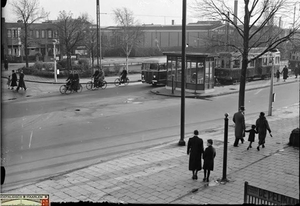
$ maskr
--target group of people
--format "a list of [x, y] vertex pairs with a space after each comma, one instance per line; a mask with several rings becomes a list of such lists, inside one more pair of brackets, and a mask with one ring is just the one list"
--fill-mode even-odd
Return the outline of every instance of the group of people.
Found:
[[213, 144], [213, 140], [208, 138], [207, 143], [207, 147], [204, 151], [203, 140], [198, 136], [199, 134], [198, 130], [194, 130], [194, 136], [188, 140], [187, 151], [188, 156], [189, 154], [189, 170], [193, 173], [192, 177], [193, 181], [198, 179], [197, 173], [202, 169], [202, 157], [204, 161], [203, 167], [204, 171], [204, 176], [203, 181], [205, 182], [209, 182], [210, 172], [211, 171], [213, 171], [214, 167], [214, 159], [216, 155], [216, 151], [214, 147], [212, 146]]
[[252, 149], [252, 144], [255, 140], [255, 134], [258, 134], [258, 144], [257, 148], [258, 152], [260, 150], [260, 146], [262, 146], [262, 148], [265, 148], [265, 141], [267, 132], [267, 130], [272, 138], [271, 130], [267, 120], [264, 112], [260, 112], [259, 118], [256, 120], [255, 124], [252, 124], [251, 129], [247, 130], [246, 130], [244, 113], [245, 109], [244, 106], [241, 106], [238, 112], [235, 113], [232, 120], [235, 124], [235, 138], [234, 147], [238, 147], [238, 144], [240, 140], [243, 145], [244, 142], [245, 132], [249, 132], [249, 135], [248, 140], [250, 143], [247, 149], [248, 151], [251, 147]]
[[282, 71], [281, 73], [279, 70], [280, 69], [277, 69], [276, 73], [277, 83], [280, 79], [280, 74], [283, 74], [283, 79], [285, 82], [288, 77], [288, 70], [287, 66], [285, 66]]
[[24, 79], [24, 75], [23, 70], [20, 70], [19, 75], [19, 81], [17, 75], [17, 74], [14, 69], [13, 71], [12, 69], [12, 75], [7, 78], [8, 79], [7, 83], [8, 87], [8, 89], [14, 90], [14, 87], [16, 87], [16, 88], [15, 92], [16, 91], [18, 92], [20, 88], [22, 88], [26, 91], [27, 88], [26, 87]]

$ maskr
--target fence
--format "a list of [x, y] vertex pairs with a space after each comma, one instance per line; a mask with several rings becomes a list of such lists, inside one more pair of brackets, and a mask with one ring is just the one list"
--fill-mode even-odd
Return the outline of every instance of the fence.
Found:
[[244, 204], [257, 204], [276, 205], [294, 205], [299, 204], [299, 200], [294, 198], [290, 197], [280, 194], [266, 190], [253, 186], [249, 185], [248, 182], [245, 182], [244, 187]]

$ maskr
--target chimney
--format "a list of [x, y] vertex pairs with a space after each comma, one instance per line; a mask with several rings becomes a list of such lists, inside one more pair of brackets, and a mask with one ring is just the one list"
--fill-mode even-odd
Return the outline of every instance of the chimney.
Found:
[[234, 0], [234, 16], [235, 14], [234, 19], [234, 24], [237, 25], [237, 18], [236, 18], [238, 14], [238, 0]]
[[172, 25], [174, 25], [174, 20], [172, 20]]

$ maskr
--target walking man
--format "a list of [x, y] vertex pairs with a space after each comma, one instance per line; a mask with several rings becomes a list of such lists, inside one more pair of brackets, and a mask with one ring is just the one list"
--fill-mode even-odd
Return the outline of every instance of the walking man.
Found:
[[12, 91], [16, 85], [17, 87], [17, 75], [14, 70], [12, 70], [11, 85], [10, 84]]
[[26, 92], [26, 85], [25, 84], [23, 71], [22, 69], [19, 74], [19, 82], [16, 90], [18, 93], [18, 91], [20, 87], [24, 89]]
[[233, 117], [233, 121], [235, 124], [235, 141], [233, 146], [236, 147], [238, 147], [238, 143], [240, 139], [243, 145], [244, 142], [244, 138], [243, 138], [245, 135], [245, 125], [244, 110], [245, 110], [244, 106], [241, 106], [238, 112], [235, 113]]

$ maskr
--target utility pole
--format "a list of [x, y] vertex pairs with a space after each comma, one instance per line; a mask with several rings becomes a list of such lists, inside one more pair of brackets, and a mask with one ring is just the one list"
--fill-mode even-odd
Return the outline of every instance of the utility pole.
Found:
[[57, 81], [57, 72], [56, 57], [56, 49], [55, 44], [56, 46], [57, 41], [55, 38], [53, 41], [53, 49], [54, 63], [54, 79], [56, 83]]
[[186, 0], [183, 0], [182, 22], [182, 59], [181, 84], [181, 123], [180, 140], [178, 144], [180, 146], [185, 146], [184, 136], [185, 134], [185, 75], [186, 57]]
[[97, 22], [97, 65], [99, 68], [99, 18], [100, 20], [99, 15], [100, 15], [99, 12], [100, 14], [99, 7], [99, 0], [97, 0], [97, 6], [96, 4], [97, 8], [97, 16], [96, 14]]
[[269, 105], [268, 112], [268, 116], [272, 116], [272, 104], [274, 97], [273, 91], [273, 87], [274, 71], [274, 64], [275, 58], [272, 52], [272, 61], [271, 76], [270, 90], [269, 99]]

